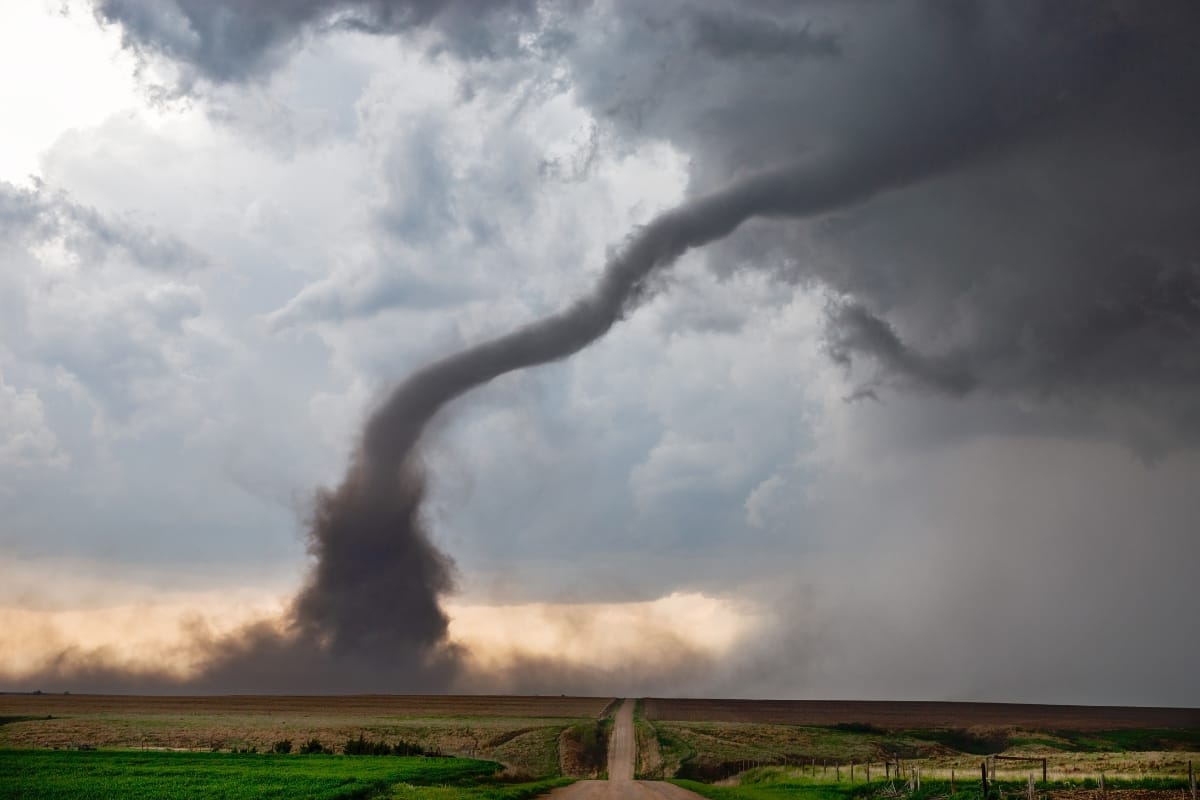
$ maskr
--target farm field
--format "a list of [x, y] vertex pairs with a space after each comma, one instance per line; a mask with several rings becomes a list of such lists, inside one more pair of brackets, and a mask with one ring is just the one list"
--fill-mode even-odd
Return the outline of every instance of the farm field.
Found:
[[610, 698], [445, 696], [245, 697], [182, 697], [0, 694], [0, 748], [79, 748], [196, 751], [268, 751], [280, 740], [290, 740], [297, 746], [314, 738], [328, 748], [340, 749], [347, 740], [362, 736], [371, 741], [404, 742], [444, 754], [495, 761], [505, 766], [505, 776], [534, 779], [570, 774], [580, 760], [571, 752], [576, 732], [593, 725], [612, 703]]
[[[524, 800], [580, 777], [602, 777], [608, 756], [606, 741], [617, 702], [609, 698], [398, 696], [296, 697], [157, 697], [0, 694], [0, 795], [38, 798], [130, 796], [141, 786], [149, 797], [347, 797]], [[1189, 709], [1130, 709], [937, 703], [833, 703], [649, 699], [630, 703], [633, 742], [622, 751], [638, 779], [665, 780], [715, 800], [769, 800], [794, 796], [815, 800], [934, 800], [950, 796], [950, 777], [956, 778], [955, 800], [980, 800], [980, 762], [995, 766], [993, 800], [1025, 798], [1027, 776], [1035, 772], [1042, 800], [1190, 800], [1186, 780], [1190, 761], [1200, 766], [1200, 712]], [[363, 744], [458, 758], [341, 755], [356, 739]], [[314, 739], [335, 755], [297, 752]], [[165, 788], [195, 773], [179, 784], [185, 794], [171, 795]], [[607, 793], [604, 783], [571, 788]], [[287, 755], [270, 752], [283, 741], [293, 749]], [[1108, 780], [1104, 799], [1096, 785], [1101, 774]], [[921, 788], [908, 783], [919, 769]], [[1043, 758], [1048, 781], [1040, 781]]]
[[643, 716], [649, 720], [767, 723], [818, 726], [859, 723], [889, 730], [994, 727], [1015, 727], [1085, 731], [1101, 731], [1140, 728], [1200, 729], [1200, 709], [1136, 707], [1072, 706], [1023, 704], [942, 702], [768, 700], [678, 699], [646, 698], [641, 701]]
[[[785, 800], [790, 797], [808, 800], [937, 800], [953, 797], [957, 800], [984, 800], [978, 783], [959, 783], [954, 787], [947, 781], [922, 782], [920, 790], [912, 790], [902, 782], [877, 781], [870, 784], [838, 784], [809, 778], [801, 772], [791, 768], [770, 767], [752, 770], [735, 780], [716, 785], [687, 780], [676, 780], [672, 782], [701, 796], [717, 800]], [[1080, 783], [1065, 781], [1038, 782], [1035, 787], [1036, 797], [1046, 800], [1182, 800], [1190, 795], [1185, 781], [1144, 779], [1139, 781], [1113, 781], [1102, 794], [1095, 782]], [[1023, 779], [991, 785], [988, 795], [989, 800], [1025, 800], [1028, 796], [1028, 783]]]
[[498, 784], [491, 778], [502, 766], [488, 761], [446, 758], [345, 756], [114, 751], [6, 751], [0, 751], [0, 796], [39, 800], [58, 800], [119, 797], [160, 799], [218, 797], [230, 800], [265, 798], [313, 798], [317, 800], [338, 800], [371, 796], [396, 798], [449, 796], [485, 800], [515, 800], [533, 796], [565, 782], [561, 780], [522, 784]]
[[893, 774], [899, 760], [905, 775], [916, 765], [928, 781], [976, 775], [984, 756], [1029, 757], [1038, 761], [995, 761], [997, 778], [1023, 779], [1033, 770], [1040, 776], [1043, 757], [1050, 781], [1077, 781], [1106, 775], [1110, 780], [1177, 779], [1187, 775], [1189, 760], [1200, 764], [1200, 712], [1191, 709], [1107, 708], [941, 703], [671, 700], [646, 699], [639, 704], [639, 774], [646, 777], [719, 781], [762, 765], [803, 767], [792, 776], [820, 785], [826, 782], [847, 786], [865, 781], [869, 764], [874, 779]]

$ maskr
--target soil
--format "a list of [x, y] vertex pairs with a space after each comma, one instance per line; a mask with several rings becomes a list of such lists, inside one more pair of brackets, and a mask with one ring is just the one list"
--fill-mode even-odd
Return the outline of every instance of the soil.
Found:
[[0, 716], [69, 716], [103, 714], [245, 714], [369, 716], [441, 717], [452, 716], [477, 717], [599, 717], [612, 698], [549, 696], [450, 696], [359, 695], [349, 696], [166, 696], [55, 694], [0, 694]]

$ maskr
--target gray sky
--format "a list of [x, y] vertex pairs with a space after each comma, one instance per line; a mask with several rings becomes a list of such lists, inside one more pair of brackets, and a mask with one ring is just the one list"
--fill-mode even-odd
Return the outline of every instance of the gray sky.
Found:
[[[442, 596], [451, 642], [468, 656], [454, 689], [1200, 705], [1194, 678], [1200, 420], [1200, 64], [1192, 51], [1200, 20], [1190, 3], [508, 3], [335, 1], [78, 0], [4, 5], [0, 25], [6, 116], [0, 165], [0, 546], [0, 686], [128, 688], [110, 676], [173, 653], [184, 671], [209, 644], [255, 620], [279, 620], [307, 574], [306, 529], [315, 488], [342, 480], [365, 418], [396, 382], [425, 363], [565, 308], [593, 287], [612, 256], [658, 215], [754, 175], [780, 175], [736, 231], [657, 270], [608, 335], [569, 359], [504, 376], [450, 404], [426, 433], [421, 454], [429, 489], [421, 515], [434, 545], [455, 561], [454, 590]], [[700, 240], [727, 233], [718, 215], [701, 215]], [[213, 672], [201, 689], [238, 688]]]

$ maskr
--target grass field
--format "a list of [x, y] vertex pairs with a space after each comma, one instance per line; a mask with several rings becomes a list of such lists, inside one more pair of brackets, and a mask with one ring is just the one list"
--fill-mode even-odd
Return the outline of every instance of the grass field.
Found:
[[[1095, 778], [1102, 773], [1116, 780], [1186, 776], [1189, 760], [1200, 765], [1200, 748], [1195, 730], [1172, 731], [1140, 730], [1086, 734], [1027, 731], [997, 732], [932, 731], [868, 732], [825, 728], [733, 722], [652, 722], [659, 756], [658, 776], [716, 781], [758, 765], [803, 765], [808, 777], [835, 780], [840, 769], [841, 782], [850, 783], [850, 763], [855, 764], [854, 781], [863, 782], [869, 763], [873, 779], [885, 775], [885, 762], [901, 761], [905, 770], [916, 763], [930, 779], [977, 774], [985, 753], [1047, 759], [1048, 777], [1056, 781]], [[997, 762], [997, 776], [1015, 779], [1041, 769], [1040, 762]], [[985, 751], [980, 742], [991, 742], [997, 746]], [[1166, 749], [1141, 750], [1142, 745]]]
[[[841, 782], [850, 785], [850, 763], [856, 764], [855, 781], [860, 784], [866, 778], [865, 764], [871, 763], [875, 778], [884, 776], [884, 762], [920, 765], [924, 776], [933, 780], [978, 773], [981, 757], [992, 754], [1046, 758], [1050, 780], [1067, 781], [1098, 777], [1102, 773], [1116, 780], [1175, 778], [1186, 775], [1189, 760], [1200, 763], [1200, 712], [1190, 709], [1144, 709], [937, 703], [870, 703], [846, 702], [670, 700], [647, 699], [639, 705], [639, 721], [654, 732], [639, 731], [640, 739], [654, 739], [655, 766], [646, 758], [642, 773], [653, 777], [678, 777], [712, 782], [731, 777], [759, 765], [804, 765], [803, 776], [809, 780], [836, 780], [840, 764]], [[1040, 773], [1040, 762], [999, 762], [997, 777], [1023, 780], [1032, 769]]]
[[[983, 800], [981, 785], [976, 781], [965, 780], [957, 783], [952, 794], [950, 781], [941, 780], [922, 781], [920, 790], [908, 791], [902, 782], [877, 781], [853, 785], [812, 778], [802, 771], [792, 768], [768, 767], [749, 770], [733, 785], [715, 785], [689, 780], [671, 781], [712, 800], [784, 800], [789, 797], [807, 800], [885, 800], [902, 797], [906, 800], [944, 800], [952, 796], [956, 800]], [[1154, 778], [1149, 779], [1109, 781], [1105, 793], [1107, 800], [1182, 800], [1188, 796], [1186, 780]], [[1101, 795], [1094, 780], [1066, 780], [1035, 784], [1036, 796], [1050, 800], [1100, 800]], [[992, 783], [987, 800], [1026, 800], [1028, 787], [1025, 779]]]
[[[562, 776], [591, 777], [603, 774], [607, 718], [616, 705], [610, 698], [518, 697], [113, 697], [77, 695], [0, 695], [0, 749], [0, 783], [0, 797], [138, 796], [131, 789], [147, 785], [146, 796], [297, 797], [465, 798], [469, 800], [524, 800], [561, 783]], [[980, 761], [992, 754], [1037, 758], [1034, 762], [996, 761], [999, 783], [1023, 794], [1026, 778], [1047, 760], [1049, 782], [1041, 787], [1056, 800], [1101, 800], [1087, 782], [1105, 774], [1112, 790], [1106, 800], [1188, 800], [1178, 791], [1190, 760], [1200, 764], [1200, 711], [1185, 709], [1119, 709], [936, 703], [829, 703], [744, 701], [646, 700], [635, 704], [638, 778], [702, 780], [706, 796], [731, 800], [806, 796], [810, 800], [867, 800], [904, 795], [882, 792], [885, 762], [894, 777], [898, 760], [905, 776], [919, 766], [925, 787], [914, 799], [933, 798], [957, 776], [961, 800], [976, 800]], [[373, 746], [406, 744], [481, 761], [360, 756], [298, 755], [295, 750], [312, 738], [338, 753], [359, 736]], [[184, 785], [185, 793], [175, 796], [155, 788], [156, 782], [181, 777], [199, 763], [212, 784]], [[292, 756], [265, 755], [279, 739], [294, 743]], [[408, 762], [424, 766], [418, 775], [406, 772]], [[91, 795], [77, 791], [84, 785], [102, 786]], [[454, 776], [437, 773], [442, 768], [467, 770]], [[232, 791], [234, 785], [251, 787], [249, 794]]]
[[191, 798], [223, 798], [229, 800], [264, 798], [312, 798], [326, 800], [379, 796], [399, 798], [450, 796], [516, 800], [543, 791], [550, 784], [512, 785], [495, 783], [492, 779], [502, 766], [494, 762], [446, 758], [152, 752], [106, 751], [56, 751], [0, 750], [0, 797], [34, 800], [86, 800], [90, 798], [154, 798], [164, 800]]
[[570, 753], [559, 752], [563, 731], [593, 722], [611, 706], [611, 698], [444, 696], [420, 697], [389, 696], [353, 697], [155, 697], [67, 695], [0, 695], [0, 747], [18, 748], [69, 749], [83, 746], [112, 749], [199, 751], [270, 750], [274, 742], [287, 738], [297, 745], [315, 738], [328, 748], [340, 749], [348, 739], [364, 736], [369, 740], [404, 741], [446, 754], [495, 761], [504, 765], [508, 776], [542, 779], [563, 775], [562, 763], [573, 764]]

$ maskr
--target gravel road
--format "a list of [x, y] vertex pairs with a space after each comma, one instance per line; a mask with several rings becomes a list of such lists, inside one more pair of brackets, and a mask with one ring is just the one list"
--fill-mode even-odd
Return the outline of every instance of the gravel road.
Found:
[[617, 712], [609, 748], [608, 781], [581, 781], [567, 787], [556, 790], [547, 796], [551, 800], [650, 800], [654, 798], [664, 798], [668, 800], [703, 800], [700, 796], [665, 782], [633, 780], [636, 746], [633, 721], [634, 701], [626, 699]]

